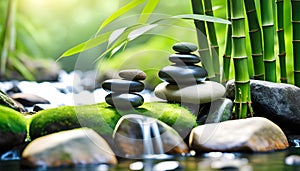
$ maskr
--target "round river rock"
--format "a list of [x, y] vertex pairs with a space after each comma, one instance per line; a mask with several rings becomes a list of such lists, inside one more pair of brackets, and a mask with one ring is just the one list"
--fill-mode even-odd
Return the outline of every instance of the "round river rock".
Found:
[[190, 64], [199, 63], [201, 60], [200, 59], [197, 55], [193, 54], [185, 54], [178, 53], [170, 55], [169, 60], [170, 61], [177, 64]]
[[136, 69], [130, 69], [126, 70], [123, 70], [119, 72], [119, 76], [124, 79], [129, 80], [136, 80], [134, 81], [141, 80], [145, 80], [146, 78], [146, 73], [140, 70]]
[[201, 104], [208, 103], [221, 98], [225, 93], [225, 87], [222, 85], [216, 82], [210, 81], [206, 81], [199, 84], [183, 87], [178, 87], [177, 85], [173, 85], [165, 82], [160, 84], [155, 88], [154, 92], [156, 96], [162, 99], [173, 102], [179, 102], [197, 104]]
[[111, 93], [105, 97], [105, 101], [110, 105], [117, 108], [125, 109], [129, 109], [132, 107], [136, 107], [141, 106], [144, 102], [144, 100], [142, 96], [138, 94], [132, 93], [121, 94], [117, 93]]
[[189, 42], [180, 42], [173, 45], [173, 50], [180, 53], [188, 53], [196, 51], [198, 49], [197, 45], [194, 44]]
[[111, 79], [103, 82], [102, 87], [104, 90], [108, 91], [124, 93], [137, 92], [143, 91], [144, 87], [144, 84], [141, 82], [137, 81], [123, 80], [115, 79]]
[[194, 83], [194, 84], [198, 82], [204, 81], [207, 75], [208, 75], [207, 71], [203, 68], [199, 66], [195, 65], [185, 66], [174, 65], [170, 65], [163, 68], [159, 71], [159, 77], [163, 80], [168, 82], [172, 84], [179, 84], [177, 85], [188, 83]]

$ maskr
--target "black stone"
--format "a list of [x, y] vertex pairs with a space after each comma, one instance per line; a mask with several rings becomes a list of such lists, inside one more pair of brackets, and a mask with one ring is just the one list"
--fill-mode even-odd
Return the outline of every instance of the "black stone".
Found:
[[186, 66], [175, 65], [171, 65], [163, 68], [159, 71], [159, 77], [163, 80], [168, 82], [172, 84], [178, 84], [176, 85], [185, 84], [195, 84], [195, 83], [204, 81], [208, 74], [206, 70], [203, 68], [199, 66], [194, 65]]
[[119, 93], [111, 93], [105, 97], [105, 101], [110, 105], [117, 108], [124, 109], [128, 109], [134, 108], [140, 106], [144, 103], [144, 100], [142, 96], [138, 94], [132, 93], [121, 94]]
[[169, 60], [170, 61], [177, 64], [190, 64], [199, 63], [201, 61], [199, 57], [197, 55], [193, 54], [187, 54], [178, 53], [170, 55]]
[[26, 107], [31, 107], [36, 104], [49, 104], [51, 103], [47, 100], [39, 96], [33, 94], [21, 93], [18, 93], [14, 94], [10, 97], [21, 104]]
[[180, 53], [188, 53], [196, 51], [198, 49], [197, 45], [194, 44], [189, 42], [180, 42], [173, 45], [173, 50]]
[[136, 81], [125, 80], [113, 79], [109, 79], [111, 80], [107, 80], [102, 83], [102, 88], [107, 91], [122, 93], [139, 92], [143, 90], [144, 88], [144, 84], [142, 82]]

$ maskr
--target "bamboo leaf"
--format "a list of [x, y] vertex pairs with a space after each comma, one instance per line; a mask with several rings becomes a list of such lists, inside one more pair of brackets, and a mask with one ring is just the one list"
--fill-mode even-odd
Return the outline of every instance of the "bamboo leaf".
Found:
[[128, 37], [129, 41], [131, 41], [142, 35], [148, 31], [158, 26], [158, 24], [151, 24], [153, 25], [148, 25], [144, 26], [132, 31], [132, 32], [129, 33]]
[[139, 19], [138, 23], [142, 24], [147, 23], [148, 20], [151, 14], [157, 6], [159, 4], [160, 0], [148, 0], [148, 2], [146, 6], [144, 8]]
[[109, 38], [108, 42], [108, 46], [109, 46], [115, 41], [126, 31], [128, 27], [124, 27], [119, 29], [118, 29], [112, 32], [112, 33]]
[[103, 22], [97, 32], [97, 35], [100, 31], [100, 30], [113, 21], [117, 18], [124, 14], [130, 10], [134, 8], [144, 2], [146, 0], [134, 0], [132, 1], [119, 9], [115, 12]]
[[102, 34], [94, 38], [80, 44], [68, 50], [61, 55], [58, 59], [59, 61], [62, 58], [76, 54], [86, 50], [88, 50], [97, 46], [107, 41], [109, 38], [111, 34], [111, 32], [107, 32], [107, 33]]
[[171, 18], [175, 18], [188, 19], [197, 20], [211, 22], [223, 24], [231, 24], [231, 22], [227, 20], [215, 17], [203, 15], [193, 14], [181, 14], [183, 15], [178, 15], [170, 17]]

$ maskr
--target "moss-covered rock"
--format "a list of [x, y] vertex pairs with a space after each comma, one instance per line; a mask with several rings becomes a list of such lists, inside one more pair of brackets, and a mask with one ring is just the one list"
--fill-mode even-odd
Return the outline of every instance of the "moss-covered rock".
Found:
[[85, 127], [93, 128], [96, 132], [105, 137], [111, 137], [114, 129], [118, 121], [122, 115], [129, 114], [140, 114], [146, 116], [150, 116], [158, 119], [172, 127], [177, 130], [179, 134], [185, 137], [189, 133], [186, 131], [191, 129], [196, 126], [196, 117], [186, 109], [177, 104], [159, 103], [153, 102], [151, 103], [146, 103], [141, 106], [134, 111], [120, 111], [107, 105], [106, 103], [102, 103], [94, 105], [78, 106], [77, 107], [71, 106], [67, 106], [51, 109], [41, 111], [36, 114], [32, 117], [30, 126], [29, 131], [31, 139], [34, 139], [44, 135], [65, 130], [69, 130], [74, 128]]
[[15, 146], [20, 144], [24, 142], [26, 137], [27, 130], [27, 126], [25, 117], [20, 113], [12, 109], [5, 106], [0, 106], [0, 153], [4, 152], [14, 147]]

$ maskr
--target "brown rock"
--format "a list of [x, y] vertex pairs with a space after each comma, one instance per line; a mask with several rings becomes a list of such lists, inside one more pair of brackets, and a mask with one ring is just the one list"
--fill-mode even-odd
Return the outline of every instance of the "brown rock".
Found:
[[31, 167], [52, 167], [69, 166], [87, 164], [117, 164], [117, 160], [113, 152], [105, 140], [94, 131], [88, 128], [81, 128], [51, 134], [36, 139], [29, 144], [22, 153], [22, 157], [21, 162], [22, 166]]
[[119, 72], [119, 76], [122, 78], [126, 79], [127, 80], [145, 80], [146, 78], [146, 73], [140, 70], [136, 69], [130, 69], [126, 70], [123, 70]]
[[[122, 117], [117, 124], [113, 136], [116, 145], [119, 149], [120, 156], [132, 158], [140, 158], [145, 155], [170, 153], [168, 154], [183, 154], [188, 153], [189, 149], [180, 136], [174, 129], [164, 123], [153, 118], [135, 114], [131, 114]], [[148, 136], [145, 134], [149, 133]]]
[[250, 151], [261, 152], [277, 150], [284, 149], [288, 147], [289, 145], [286, 137], [280, 128], [275, 124], [269, 120], [265, 118], [257, 117], [245, 119], [227, 121], [219, 123], [213, 124], [208, 124], [196, 127], [192, 130], [190, 138], [190, 147], [197, 151]]

